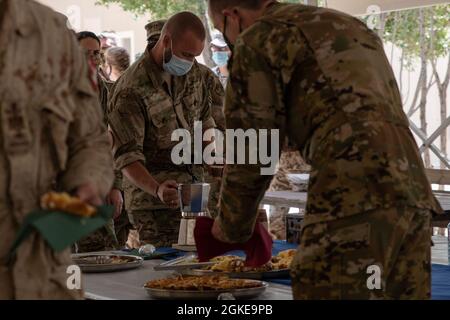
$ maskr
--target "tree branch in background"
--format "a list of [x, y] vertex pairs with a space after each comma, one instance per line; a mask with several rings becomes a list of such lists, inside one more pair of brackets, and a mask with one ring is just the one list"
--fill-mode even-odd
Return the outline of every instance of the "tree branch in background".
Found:
[[[450, 54], [447, 60], [447, 67], [446, 72], [444, 76], [444, 80], [442, 82], [437, 67], [437, 59], [432, 60], [431, 62], [433, 70], [434, 76], [435, 77], [438, 91], [440, 100], [440, 114], [441, 122], [443, 122], [447, 119], [448, 115], [447, 110], [447, 90], [450, 83]], [[448, 144], [447, 136], [448, 131], [446, 127], [440, 135], [440, 142], [441, 150], [446, 156], [447, 152], [447, 142]], [[441, 163], [441, 170], [446, 168], [445, 164]]]
[[[421, 130], [426, 136], [428, 133], [428, 125], [426, 117], [427, 113], [426, 114], [427, 96], [428, 92], [427, 88], [428, 68], [427, 62], [428, 60], [429, 46], [426, 41], [425, 20], [425, 16], [426, 14], [425, 9], [421, 8], [419, 10], [419, 21], [420, 43], [420, 51], [421, 69], [423, 73], [422, 80], [420, 86], [420, 100], [419, 105]], [[431, 160], [429, 148], [427, 147], [424, 152], [424, 162], [426, 167], [429, 168], [431, 167]]]

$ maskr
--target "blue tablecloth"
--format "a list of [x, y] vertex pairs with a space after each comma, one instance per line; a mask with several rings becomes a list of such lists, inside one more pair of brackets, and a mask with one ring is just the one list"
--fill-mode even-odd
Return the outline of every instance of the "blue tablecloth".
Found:
[[442, 265], [432, 264], [432, 300], [450, 300], [450, 266], [446, 265]]
[[[432, 267], [432, 300], [450, 300], [450, 266], [433, 264]], [[290, 249], [297, 248], [297, 245], [290, 244], [283, 241], [274, 241], [273, 251], [273, 255], [277, 255], [281, 251]], [[291, 286], [291, 279], [285, 278], [283, 279], [271, 279], [270, 282]], [[244, 256], [244, 253], [241, 251], [233, 251], [228, 254], [240, 256]], [[173, 250], [173, 249], [162, 248], [157, 251], [163, 252], [167, 252]]]

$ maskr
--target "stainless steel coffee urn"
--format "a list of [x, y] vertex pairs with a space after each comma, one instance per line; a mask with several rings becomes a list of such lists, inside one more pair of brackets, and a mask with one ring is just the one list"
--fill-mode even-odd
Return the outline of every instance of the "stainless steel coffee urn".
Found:
[[177, 248], [181, 248], [184, 246], [189, 247], [195, 246], [194, 232], [195, 224], [195, 218], [202, 216], [210, 216], [208, 208], [209, 196], [211, 188], [210, 184], [206, 183], [194, 183], [192, 184], [180, 184], [178, 188], [179, 202], [182, 216], [179, 233]]

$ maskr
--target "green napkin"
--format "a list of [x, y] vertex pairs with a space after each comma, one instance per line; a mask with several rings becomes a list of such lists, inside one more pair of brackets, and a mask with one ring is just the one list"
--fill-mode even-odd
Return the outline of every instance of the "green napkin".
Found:
[[107, 224], [110, 219], [112, 219], [114, 208], [113, 206], [102, 206], [97, 208], [97, 214], [91, 218], [82, 217], [67, 213], [58, 211], [37, 210], [29, 214], [24, 221], [10, 251], [10, 258], [14, 255], [17, 249], [20, 245], [30, 234], [34, 230], [38, 231], [52, 249], [57, 252], [62, 251], [93, 232]]

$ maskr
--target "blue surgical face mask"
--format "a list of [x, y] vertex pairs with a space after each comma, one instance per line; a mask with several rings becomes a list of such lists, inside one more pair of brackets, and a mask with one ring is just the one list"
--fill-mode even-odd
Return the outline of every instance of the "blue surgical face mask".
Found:
[[213, 51], [212, 58], [213, 60], [218, 67], [222, 67], [227, 65], [229, 58], [228, 52], [222, 51], [215, 51], [214, 53]]
[[163, 58], [163, 67], [165, 71], [174, 76], [182, 76], [187, 74], [191, 69], [194, 63], [194, 62], [186, 60], [183, 59], [178, 57], [173, 53], [172, 44], [171, 45], [171, 59], [166, 64], [164, 56]]

